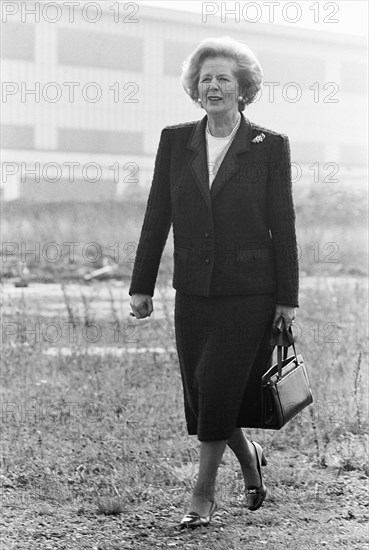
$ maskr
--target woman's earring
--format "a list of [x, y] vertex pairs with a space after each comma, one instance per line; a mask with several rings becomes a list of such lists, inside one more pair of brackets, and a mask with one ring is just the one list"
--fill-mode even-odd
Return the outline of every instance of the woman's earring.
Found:
[[240, 102], [245, 103], [245, 99], [241, 96], [238, 96], [238, 102]]
[[198, 102], [200, 106], [202, 106], [202, 102], [201, 98], [198, 98], [197, 101]]

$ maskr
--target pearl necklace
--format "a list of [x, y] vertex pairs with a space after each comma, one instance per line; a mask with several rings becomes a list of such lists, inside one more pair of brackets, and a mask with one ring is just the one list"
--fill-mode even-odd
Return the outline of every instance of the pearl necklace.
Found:
[[240, 124], [241, 118], [241, 114], [239, 111], [238, 115], [238, 119], [233, 129], [229, 135], [224, 137], [213, 136], [210, 131], [209, 126], [209, 119], [207, 120], [206, 131], [209, 135], [215, 139], [222, 139], [227, 140], [233, 137], [237, 131]]

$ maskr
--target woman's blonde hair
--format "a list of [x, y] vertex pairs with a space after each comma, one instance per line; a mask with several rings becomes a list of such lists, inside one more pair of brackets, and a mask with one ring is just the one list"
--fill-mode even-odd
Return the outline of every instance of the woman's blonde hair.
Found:
[[181, 83], [185, 90], [194, 102], [198, 105], [198, 100], [199, 96], [198, 87], [199, 77], [202, 64], [207, 58], [212, 58], [220, 56], [232, 59], [237, 63], [237, 70], [235, 76], [237, 79], [241, 95], [243, 99], [239, 103], [239, 111], [244, 110], [245, 106], [252, 103], [260, 89], [263, 76], [263, 71], [261, 66], [251, 49], [245, 44], [232, 39], [227, 36], [219, 38], [208, 38], [203, 40], [197, 47], [184, 61], [182, 65]]

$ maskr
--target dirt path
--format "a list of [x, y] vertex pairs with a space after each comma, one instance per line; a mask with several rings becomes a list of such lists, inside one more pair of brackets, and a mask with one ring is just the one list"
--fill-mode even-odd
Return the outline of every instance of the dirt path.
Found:
[[178, 522], [183, 513], [182, 507], [166, 505], [160, 491], [155, 499], [144, 505], [131, 505], [119, 515], [103, 515], [90, 505], [31, 499], [30, 495], [12, 490], [10, 486], [3, 488], [2, 515], [6, 528], [1, 540], [5, 550], [55, 550], [68, 549], [111, 550], [164, 548], [215, 550], [219, 549], [236, 550], [282, 549], [305, 550], [325, 548], [332, 550], [343, 548], [354, 550], [369, 549], [368, 537], [369, 502], [367, 496], [367, 479], [361, 473], [316, 469], [316, 484], [304, 487], [269, 487], [268, 497], [261, 509], [256, 512], [250, 512], [245, 508], [242, 496], [235, 495], [226, 502], [219, 502], [219, 510], [209, 527], [191, 531], [178, 529]]

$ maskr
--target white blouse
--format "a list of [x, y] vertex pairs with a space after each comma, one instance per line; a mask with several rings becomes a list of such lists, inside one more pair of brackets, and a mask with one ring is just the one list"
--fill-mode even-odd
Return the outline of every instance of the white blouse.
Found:
[[219, 168], [231, 144], [240, 125], [241, 119], [241, 114], [239, 113], [237, 122], [231, 133], [225, 137], [216, 137], [211, 135], [207, 124], [205, 135], [206, 135], [207, 155], [209, 182], [210, 189], [215, 178]]

